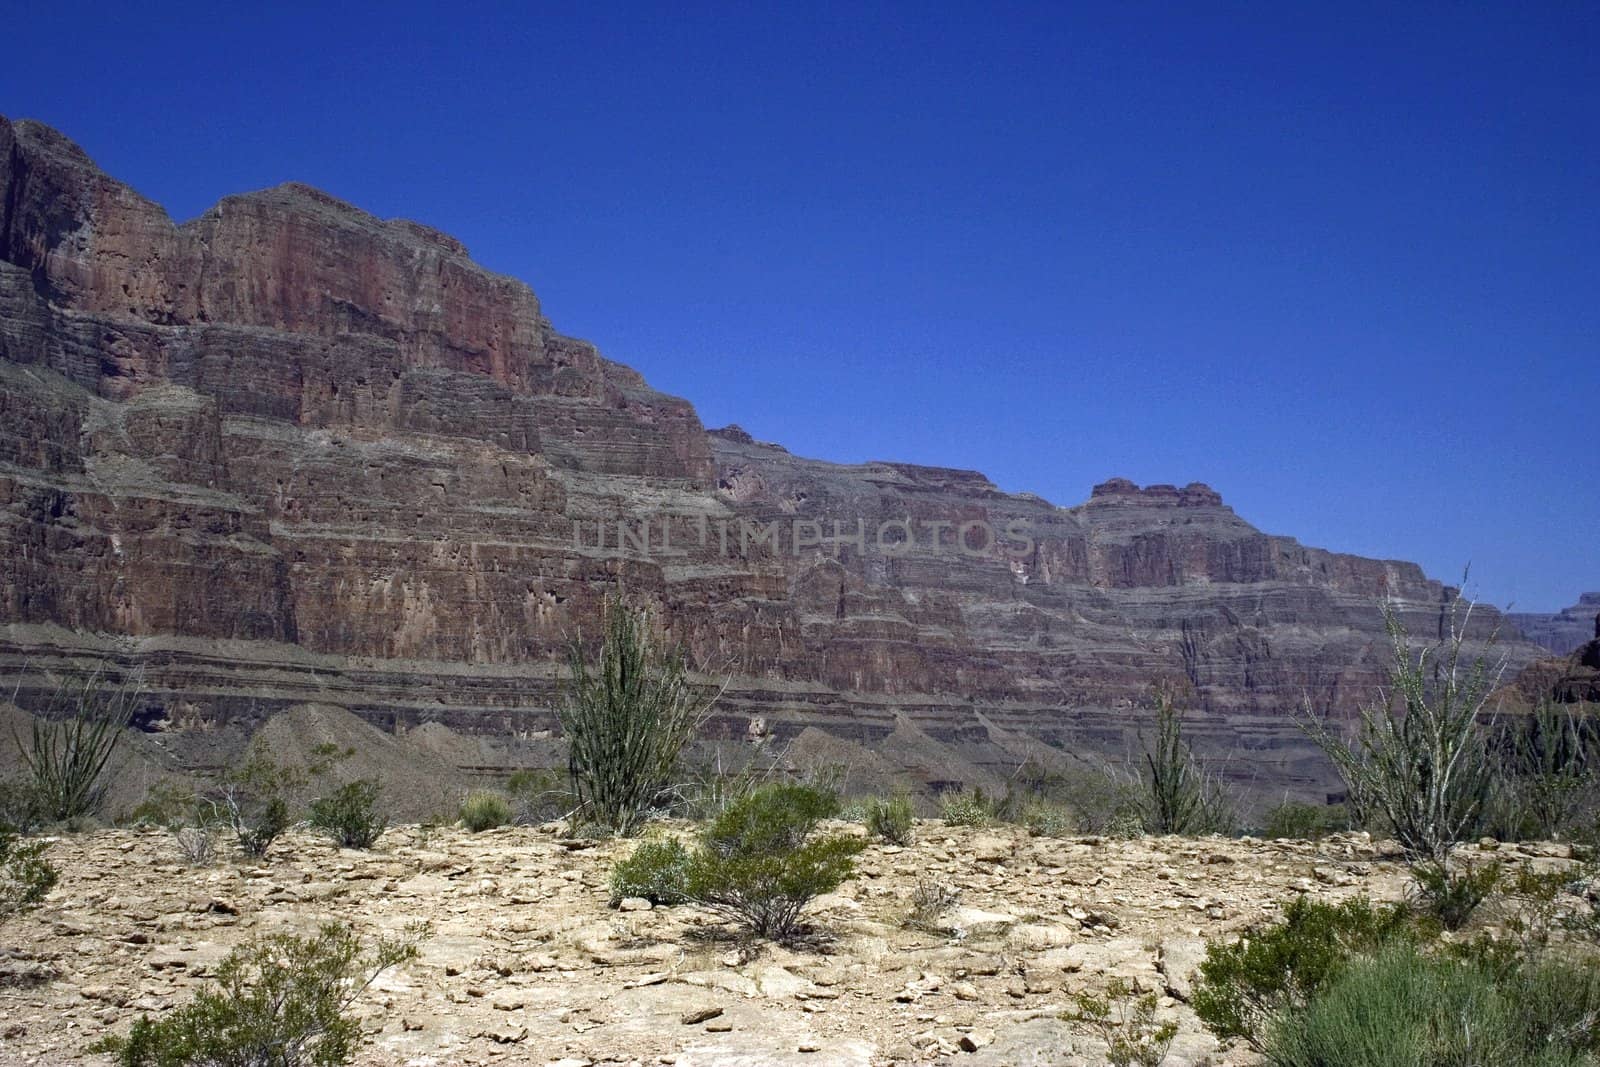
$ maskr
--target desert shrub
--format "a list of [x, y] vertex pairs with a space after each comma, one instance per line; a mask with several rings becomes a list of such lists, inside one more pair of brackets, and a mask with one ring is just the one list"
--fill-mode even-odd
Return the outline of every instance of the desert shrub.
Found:
[[1547, 948], [1559, 934], [1579, 946], [1600, 947], [1600, 863], [1590, 859], [1575, 865], [1549, 869], [1540, 869], [1526, 862], [1502, 871], [1496, 893], [1504, 907], [1501, 919], [1504, 926], [1517, 940], [1522, 953], [1531, 956]]
[[192, 825], [172, 828], [169, 833], [174, 846], [182, 860], [190, 866], [207, 866], [215, 859], [215, 837], [211, 827], [206, 825]]
[[137, 673], [114, 682], [103, 666], [86, 677], [60, 683], [41, 715], [33, 718], [29, 742], [25, 745], [13, 727], [13, 738], [30, 780], [29, 787], [41, 817], [48, 821], [68, 823], [98, 813], [104, 802], [107, 786], [104, 773], [137, 706], [140, 690]]
[[690, 856], [685, 877], [685, 897], [739, 920], [757, 935], [783, 940], [798, 932], [800, 912], [815, 896], [832, 891], [854, 871], [853, 861], [864, 842], [847, 836], [813, 836], [819, 822], [838, 812], [838, 795], [807, 786], [784, 784], [764, 787], [733, 803], [703, 831], [698, 849]]
[[1268, 811], [1260, 833], [1268, 839], [1316, 840], [1336, 830], [1340, 825], [1344, 812], [1343, 808], [1317, 805], [1291, 800], [1285, 800]]
[[1087, 992], [1077, 994], [1066, 1018], [1094, 1033], [1107, 1047], [1107, 1062], [1115, 1067], [1158, 1067], [1164, 1061], [1177, 1033], [1177, 1026], [1171, 1022], [1157, 1022], [1158, 997], [1153, 993], [1140, 995], [1123, 980], [1117, 977], [1108, 983], [1104, 995], [1097, 997]]
[[264, 857], [272, 843], [292, 824], [287, 793], [304, 785], [305, 777], [302, 771], [276, 763], [258, 748], [253, 746], [244, 762], [225, 776], [217, 806], [223, 819], [231, 829], [242, 852], [251, 857]]
[[505, 789], [513, 809], [512, 821], [519, 825], [537, 825], [561, 818], [572, 812], [576, 802], [566, 775], [547, 769], [526, 768], [514, 772], [507, 781]]
[[506, 825], [512, 820], [513, 814], [510, 800], [498, 793], [481, 791], [470, 794], [463, 802], [460, 811], [460, 820], [470, 832], [477, 833]]
[[1415, 651], [1392, 603], [1383, 605], [1383, 615], [1391, 646], [1390, 691], [1362, 709], [1356, 738], [1349, 741], [1326, 721], [1308, 716], [1303, 723], [1309, 735], [1331, 759], [1353, 797], [1372, 811], [1393, 834], [1410, 859], [1448, 864], [1452, 848], [1475, 830], [1489, 800], [1493, 775], [1480, 719], [1502, 672], [1483, 656], [1467, 659], [1466, 635], [1473, 607], [1457, 595], [1448, 609], [1448, 635], [1438, 643]]
[[763, 786], [787, 779], [793, 770], [785, 750], [776, 749], [764, 739], [751, 751], [741, 753], [736, 766], [730, 766], [725, 760], [722, 745], [715, 746], [710, 754], [680, 767], [680, 782], [671, 789], [672, 807], [678, 815], [696, 822], [704, 822], [716, 818], [731, 804]]
[[1435, 918], [1445, 929], [1453, 931], [1462, 928], [1485, 900], [1493, 893], [1501, 880], [1502, 868], [1498, 863], [1490, 862], [1474, 866], [1458, 863], [1455, 867], [1432, 861], [1421, 861], [1412, 866], [1414, 902], [1422, 912]]
[[382, 787], [376, 779], [358, 779], [339, 786], [327, 795], [314, 799], [310, 804], [309, 822], [315, 828], [325, 832], [345, 848], [368, 849], [374, 845], [386, 826], [386, 820], [375, 808]]
[[922, 876], [911, 894], [908, 912], [902, 924], [908, 928], [942, 934], [950, 932], [948, 927], [942, 919], [960, 903], [960, 891], [953, 886]]
[[1556, 960], [1533, 961], [1509, 970], [1426, 953], [1412, 944], [1395, 944], [1367, 959], [1353, 960], [1301, 1010], [1275, 1018], [1266, 1041], [1267, 1058], [1277, 1067], [1430, 1067], [1489, 1064], [1499, 1067], [1563, 1067], [1593, 1064], [1600, 1049], [1600, 968]]
[[30, 781], [22, 779], [9, 779], [0, 782], [0, 832], [9, 831], [16, 834], [27, 835], [38, 829], [42, 822], [42, 814], [37, 796]]
[[1041, 806], [1065, 810], [1071, 814], [1071, 829], [1088, 834], [1109, 834], [1117, 826], [1138, 822], [1142, 834], [1142, 818], [1139, 813], [1137, 799], [1127, 782], [1103, 768], [1094, 766], [1075, 766], [1047, 771], [1026, 766], [1019, 771], [1018, 781], [1028, 795], [1021, 808], [1024, 822], [1029, 811]]
[[868, 811], [868, 800], [852, 800], [843, 805], [836, 816], [840, 821], [864, 825], [867, 819]]
[[150, 784], [143, 799], [128, 814], [128, 821], [134, 825], [169, 829], [194, 822], [202, 802], [192, 787], [177, 779], [161, 778]]
[[703, 714], [688, 681], [686, 660], [680, 651], [667, 649], [651, 638], [648, 616], [625, 606], [619, 597], [607, 597], [604, 609], [604, 637], [597, 663], [591, 664], [582, 646], [575, 640], [568, 655], [572, 677], [559, 717], [569, 745], [569, 773], [578, 804], [585, 820], [616, 834], [631, 835], [664, 790], [684, 748]]
[[640, 842], [628, 856], [615, 865], [610, 877], [611, 904], [614, 908], [624, 899], [632, 897], [642, 898], [656, 905], [675, 905], [686, 901], [686, 883], [690, 853], [676, 837]]
[[1555, 840], [1571, 835], [1586, 807], [1592, 807], [1600, 786], [1600, 716], [1580, 714], [1575, 706], [1561, 706], [1545, 699], [1529, 715], [1504, 718], [1494, 732], [1490, 746], [1495, 763], [1494, 795], [1490, 804], [1490, 832], [1503, 841], [1530, 837]]
[[1021, 821], [1031, 835], [1043, 837], [1059, 837], [1068, 835], [1074, 832], [1077, 826], [1077, 821], [1072, 812], [1058, 805], [1042, 801], [1037, 801], [1028, 805], [1022, 812]]
[[215, 858], [215, 825], [221, 817], [221, 805], [201, 799], [189, 785], [175, 779], [163, 778], [151, 784], [144, 799], [129, 813], [129, 821], [135, 825], [165, 829], [181, 859], [190, 866], [204, 866]]
[[969, 791], [951, 795], [945, 798], [941, 807], [942, 818], [949, 826], [979, 827], [988, 826], [995, 821], [994, 805], [980, 786]]
[[902, 792], [890, 798], [871, 798], [866, 805], [864, 822], [869, 832], [881, 840], [894, 845], [910, 844], [914, 822], [914, 811], [910, 797]]
[[43, 842], [30, 841], [0, 827], [0, 923], [17, 914], [35, 907], [58, 881], [58, 871], [44, 858], [49, 845]]
[[1195, 835], [1230, 831], [1234, 821], [1232, 806], [1217, 777], [1199, 763], [1183, 734], [1183, 714], [1172, 691], [1163, 688], [1157, 692], [1153, 739], [1146, 743], [1140, 779], [1142, 788], [1139, 796], [1146, 831], [1155, 834]]
[[1259, 1050], [1263, 1049], [1268, 1024], [1278, 1014], [1301, 1010], [1357, 953], [1370, 953], [1394, 941], [1411, 939], [1415, 932], [1405, 907], [1374, 905], [1360, 897], [1334, 905], [1299, 897], [1287, 904], [1282, 923], [1252, 931], [1247, 937], [1231, 942], [1209, 941], [1191, 1002], [1197, 1017], [1220, 1038], [1242, 1037]]
[[309, 938], [280, 934], [251, 941], [234, 949], [219, 965], [214, 978], [187, 1004], [154, 1021], [146, 1015], [137, 1020], [126, 1038], [110, 1038], [96, 1048], [111, 1053], [122, 1067], [328, 1067], [349, 1063], [361, 1041], [360, 1025], [347, 1009], [380, 973], [415, 958], [427, 927], [410, 927], [402, 937], [380, 939], [369, 951], [349, 926], [330, 922]]

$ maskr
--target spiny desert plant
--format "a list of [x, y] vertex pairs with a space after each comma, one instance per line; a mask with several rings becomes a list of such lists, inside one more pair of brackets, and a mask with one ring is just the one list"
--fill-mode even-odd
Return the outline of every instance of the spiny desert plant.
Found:
[[154, 1021], [146, 1015], [137, 1020], [126, 1038], [109, 1038], [94, 1049], [112, 1053], [121, 1067], [331, 1067], [349, 1063], [361, 1041], [360, 1025], [347, 1010], [380, 973], [416, 958], [428, 927], [410, 926], [401, 937], [380, 939], [368, 950], [350, 926], [330, 922], [309, 938], [280, 934], [251, 941], [233, 950], [219, 965], [214, 978], [187, 1004]]
[[1384, 603], [1382, 611], [1391, 646], [1390, 689], [1362, 710], [1356, 739], [1349, 741], [1327, 721], [1308, 715], [1303, 722], [1308, 734], [1331, 759], [1352, 795], [1371, 807], [1411, 859], [1448, 864], [1452, 848], [1471, 833], [1484, 813], [1493, 778], [1481, 721], [1505, 663], [1494, 666], [1483, 656], [1468, 658], [1467, 634], [1474, 606], [1456, 594], [1446, 613], [1447, 635], [1441, 642], [1416, 650], [1392, 603]]
[[461, 803], [460, 820], [470, 832], [477, 833], [505, 825], [511, 821], [513, 814], [510, 802], [500, 793], [479, 791], [471, 794]]
[[616, 864], [610, 876], [611, 905], [615, 907], [627, 898], [642, 898], [656, 905], [675, 905], [686, 901], [686, 886], [690, 853], [676, 837], [640, 842], [627, 857]]
[[114, 679], [104, 664], [85, 677], [60, 682], [43, 713], [32, 720], [29, 743], [24, 743], [13, 727], [13, 740], [31, 778], [31, 793], [42, 817], [47, 821], [68, 822], [98, 813], [103, 804], [107, 786], [104, 772], [138, 706], [141, 689], [137, 672]]
[[1166, 1058], [1177, 1032], [1177, 1026], [1171, 1022], [1157, 1022], [1158, 997], [1153, 993], [1139, 995], [1123, 980], [1119, 978], [1109, 981], [1103, 996], [1095, 996], [1087, 992], [1076, 994], [1072, 1008], [1065, 1017], [1094, 1033], [1107, 1047], [1107, 1062], [1115, 1067], [1158, 1067]]
[[854, 872], [854, 858], [864, 845], [859, 839], [842, 836], [813, 836], [818, 824], [838, 811], [838, 796], [808, 786], [785, 784], [764, 787], [733, 803], [702, 832], [699, 848], [690, 856], [685, 877], [686, 898], [737, 919], [759, 936], [785, 940], [799, 931], [801, 910], [815, 897], [833, 890]]
[[607, 597], [604, 608], [604, 636], [597, 662], [592, 664], [582, 645], [575, 640], [568, 655], [572, 678], [559, 717], [569, 745], [569, 774], [584, 819], [617, 835], [632, 834], [666, 787], [684, 746], [695, 730], [704, 710], [688, 682], [686, 658], [680, 651], [667, 649], [651, 636], [649, 618], [642, 612], [629, 609], [619, 597]]
[[1281, 923], [1255, 930], [1237, 941], [1210, 940], [1191, 1002], [1198, 1017], [1219, 1038], [1241, 1037], [1263, 1052], [1269, 1023], [1280, 1013], [1301, 1010], [1356, 954], [1372, 952], [1391, 942], [1410, 938], [1414, 931], [1404, 906], [1373, 905], [1362, 897], [1330, 905], [1299, 896], [1286, 906]]
[[1173, 692], [1164, 687], [1157, 690], [1153, 740], [1147, 741], [1141, 773], [1143, 810], [1146, 831], [1151, 833], [1190, 835], [1223, 832], [1231, 828], [1233, 820], [1231, 805], [1217, 778], [1199, 763], [1184, 736], [1182, 711]]
[[328, 794], [313, 800], [310, 806], [309, 824], [333, 837], [344, 848], [368, 849], [373, 846], [387, 825], [385, 817], [378, 812], [376, 805], [382, 787], [377, 779], [356, 779], [338, 787]]
[[866, 805], [864, 822], [869, 832], [884, 842], [895, 845], [905, 845], [910, 843], [914, 824], [914, 811], [911, 799], [907, 794], [898, 793], [889, 798], [870, 798]]
[[35, 907], [57, 882], [58, 872], [44, 857], [48, 847], [47, 843], [27, 840], [13, 833], [0, 828], [0, 923], [17, 914]]

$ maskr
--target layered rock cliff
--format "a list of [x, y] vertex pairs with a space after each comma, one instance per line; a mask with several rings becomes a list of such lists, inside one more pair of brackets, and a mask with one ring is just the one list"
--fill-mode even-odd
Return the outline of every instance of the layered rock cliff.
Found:
[[1558, 655], [1569, 655], [1593, 638], [1594, 620], [1600, 613], [1600, 591], [1581, 594], [1577, 603], [1554, 613], [1507, 612], [1506, 619], [1528, 640]]
[[[1415, 632], [1437, 635], [1450, 592], [1411, 564], [1336, 554], [1256, 531], [1205, 485], [1141, 487], [1113, 478], [1075, 508], [1001, 492], [979, 473], [885, 462], [847, 466], [800, 458], [733, 428], [707, 433], [690, 406], [551, 327], [528, 287], [475, 266], [459, 242], [415, 222], [381, 220], [299, 184], [233, 197], [181, 227], [47, 126], [0, 121], [0, 666], [26, 703], [47, 684], [43, 671], [100, 655], [145, 664], [150, 728], [246, 726], [278, 708], [309, 702], [345, 706], [388, 730], [439, 721], [461, 732], [508, 735], [548, 729], [561, 649], [614, 584], [657, 606], [670, 634], [733, 679], [712, 730], [741, 737], [752, 718], [787, 736], [811, 727], [869, 749], [931, 782], [1008, 772], [1029, 753], [1122, 751], [1132, 707], [1158, 678], [1186, 680], [1197, 695], [1199, 736], [1259, 785], [1315, 792], [1327, 772], [1290, 720], [1300, 707], [1347, 713], [1381, 681], [1386, 660], [1377, 599], [1394, 597]], [[1515, 640], [1502, 649], [1518, 667], [1540, 651]]]

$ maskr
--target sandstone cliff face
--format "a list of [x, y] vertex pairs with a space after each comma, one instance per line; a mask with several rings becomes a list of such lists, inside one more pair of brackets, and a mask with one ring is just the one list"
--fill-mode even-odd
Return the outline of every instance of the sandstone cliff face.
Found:
[[[979, 473], [884, 462], [849, 466], [802, 459], [732, 428], [706, 433], [691, 407], [551, 328], [531, 290], [475, 266], [457, 241], [415, 223], [381, 220], [298, 184], [230, 198], [181, 228], [45, 126], [0, 121], [0, 667], [22, 676], [23, 699], [44, 685], [42, 670], [102, 650], [147, 665], [156, 720], [241, 723], [296, 703], [340, 704], [389, 729], [435, 720], [476, 733], [548, 728], [558, 653], [614, 583], [659, 606], [669, 632], [735, 675], [716, 729], [737, 737], [757, 715], [785, 734], [811, 727], [894, 754], [921, 745], [961, 777], [1012, 769], [1030, 751], [1121, 751], [1132, 707], [1158, 677], [1185, 679], [1198, 694], [1202, 740], [1266, 786], [1314, 790], [1326, 774], [1289, 719], [1299, 707], [1346, 713], [1382, 679], [1385, 652], [1375, 600], [1396, 597], [1415, 632], [1437, 634], [1448, 592], [1413, 565], [1333, 554], [1254, 530], [1208, 488], [1103, 483], [1077, 508], [1001, 492]], [[1504, 648], [1518, 667], [1539, 651], [1518, 641]]]

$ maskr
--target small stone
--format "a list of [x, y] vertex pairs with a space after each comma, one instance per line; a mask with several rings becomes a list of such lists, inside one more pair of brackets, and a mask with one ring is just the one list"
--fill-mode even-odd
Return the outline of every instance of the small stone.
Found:
[[681, 1018], [682, 1025], [696, 1025], [720, 1017], [724, 1011], [723, 1007], [707, 1006], [686, 1012]]
[[501, 1027], [489, 1032], [488, 1037], [497, 1044], [506, 1044], [519, 1043], [527, 1038], [528, 1032], [526, 1027], [515, 1028], [507, 1027]]
[[639, 897], [626, 897], [619, 903], [619, 910], [623, 912], [640, 912], [652, 910], [653, 906], [649, 900]]
[[992, 1044], [996, 1038], [993, 1031], [982, 1028], [975, 1028], [962, 1035], [958, 1043], [960, 1048], [967, 1053], [976, 1052]]

